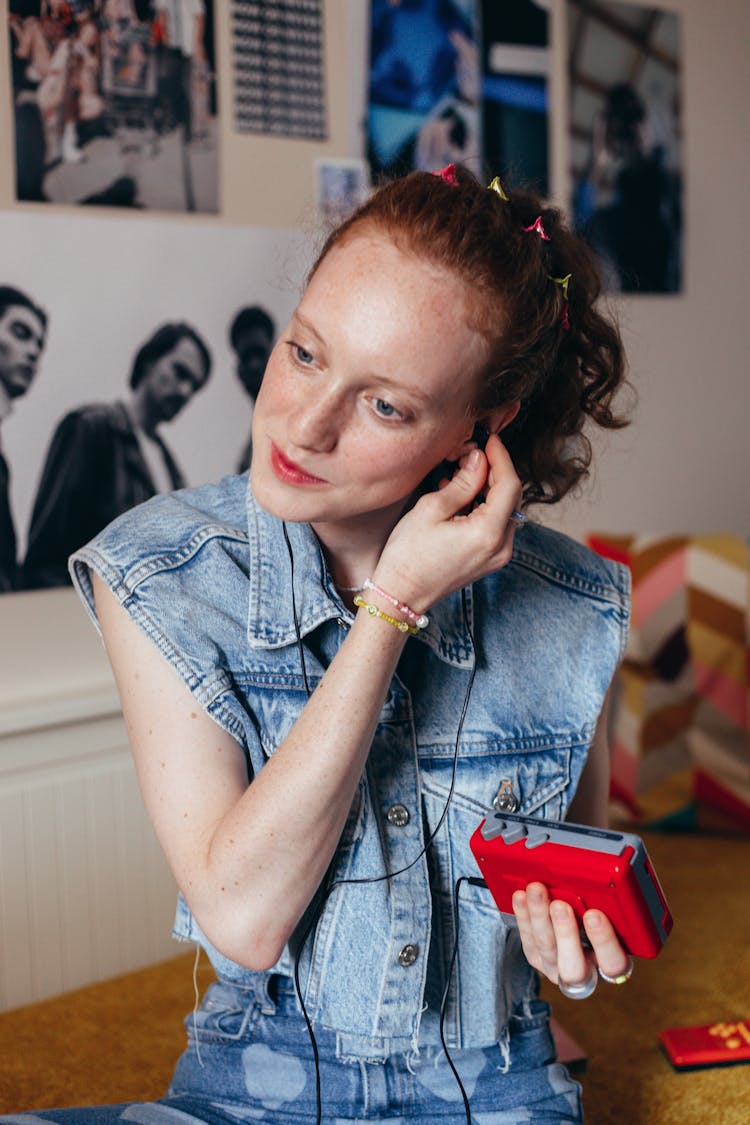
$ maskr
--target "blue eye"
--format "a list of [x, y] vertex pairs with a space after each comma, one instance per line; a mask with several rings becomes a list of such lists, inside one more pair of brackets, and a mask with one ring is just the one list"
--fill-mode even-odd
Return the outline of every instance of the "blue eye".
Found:
[[290, 351], [293, 360], [301, 366], [311, 366], [315, 361], [313, 354], [297, 343], [293, 340], [286, 341]]
[[314, 357], [311, 353], [299, 345], [295, 345], [295, 352], [297, 360], [304, 365], [308, 365], [314, 362]]
[[381, 417], [388, 418], [398, 416], [399, 412], [388, 402], [380, 398], [374, 398], [374, 403], [376, 411]]

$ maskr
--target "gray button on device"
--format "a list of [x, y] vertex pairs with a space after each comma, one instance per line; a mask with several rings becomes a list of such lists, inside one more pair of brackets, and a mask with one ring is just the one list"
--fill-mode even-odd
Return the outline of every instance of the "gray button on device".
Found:
[[419, 945], [410, 943], [403, 947], [398, 956], [398, 962], [403, 967], [409, 967], [415, 963], [419, 955]]
[[410, 815], [408, 809], [403, 805], [399, 803], [395, 803], [387, 810], [387, 818], [390, 823], [396, 827], [404, 827], [410, 821]]
[[518, 823], [513, 823], [508, 826], [502, 834], [502, 838], [506, 844], [510, 845], [523, 838], [527, 835], [526, 825]]

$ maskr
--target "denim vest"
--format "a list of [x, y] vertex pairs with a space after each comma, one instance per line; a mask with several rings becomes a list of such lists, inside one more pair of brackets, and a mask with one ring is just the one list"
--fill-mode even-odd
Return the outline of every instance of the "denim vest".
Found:
[[[624, 650], [628, 620], [629, 572], [556, 532], [528, 523], [516, 537], [513, 558], [505, 568], [430, 608], [430, 626], [408, 640], [385, 703], [333, 864], [333, 879], [372, 880], [394, 871], [395, 877], [334, 888], [299, 958], [305, 1003], [312, 1022], [336, 1031], [340, 1056], [378, 1059], [437, 1040], [437, 1018], [454, 941], [453, 890], [458, 877], [478, 875], [468, 839], [500, 794], [524, 813], [561, 820], [576, 789], [606, 691]], [[307, 701], [292, 601], [292, 573], [281, 522], [258, 507], [244, 476], [155, 498], [119, 518], [70, 560], [74, 583], [94, 618], [90, 570], [95, 571], [181, 677], [199, 704], [242, 745], [252, 779], [288, 733]], [[535, 991], [535, 975], [523, 956], [516, 927], [499, 914], [487, 890], [463, 883], [459, 897], [459, 944], [446, 1007], [445, 1035], [449, 1047], [483, 1047], [503, 1037], [512, 1009]], [[314, 689], [353, 620], [334, 586], [318, 541], [308, 524], [289, 524], [297, 618], [310, 690]], [[218, 975], [262, 993], [270, 974], [253, 972], [229, 960], [211, 945], [180, 895], [174, 935], [203, 945]], [[291, 973], [304, 919], [273, 972]], [[452, 796], [457, 730], [473, 668], [475, 675], [461, 732]], [[296, 810], [289, 806], [278, 814], [293, 822]], [[305, 864], [305, 839], [299, 839], [299, 863]], [[424, 855], [425, 841], [437, 829], [436, 837]]]

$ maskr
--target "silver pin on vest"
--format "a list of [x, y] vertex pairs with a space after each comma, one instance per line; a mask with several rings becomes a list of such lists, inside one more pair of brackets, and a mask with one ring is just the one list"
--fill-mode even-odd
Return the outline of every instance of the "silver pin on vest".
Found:
[[492, 803], [495, 810], [499, 812], [509, 812], [513, 813], [517, 810], [519, 803], [513, 789], [513, 785], [511, 779], [503, 779], [495, 796]]

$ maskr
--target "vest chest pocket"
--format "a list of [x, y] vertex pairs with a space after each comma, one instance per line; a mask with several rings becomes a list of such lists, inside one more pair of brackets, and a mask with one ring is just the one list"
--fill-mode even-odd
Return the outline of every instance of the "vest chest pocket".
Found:
[[[578, 756], [570, 746], [518, 753], [488, 753], [459, 759], [455, 785], [451, 800], [466, 811], [475, 813], [479, 819], [491, 811], [509, 812], [555, 820], [563, 819], [573, 791], [572, 781], [577, 781], [583, 761], [583, 750]], [[423, 788], [437, 797], [441, 793], [446, 801], [451, 787], [452, 762], [442, 757], [421, 760]]]

